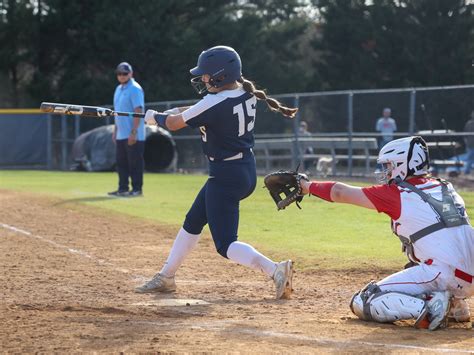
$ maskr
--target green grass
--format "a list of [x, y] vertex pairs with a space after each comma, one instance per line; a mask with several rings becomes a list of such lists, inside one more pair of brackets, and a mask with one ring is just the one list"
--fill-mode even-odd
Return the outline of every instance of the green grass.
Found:
[[[310, 268], [327, 268], [336, 269], [374, 267], [383, 268], [398, 268], [405, 262], [405, 257], [401, 254], [398, 239], [391, 234], [388, 216], [354, 206], [328, 203], [313, 197], [306, 197], [302, 205], [304, 209], [298, 210], [294, 205], [283, 211], [277, 211], [267, 191], [261, 187], [264, 183], [259, 179], [256, 190], [252, 195], [241, 203], [239, 239], [248, 242], [275, 259], [290, 257], [298, 261], [299, 267]], [[0, 188], [30, 192], [64, 199], [64, 206], [71, 204], [85, 204], [124, 214], [152, 220], [162, 224], [180, 226], [197, 193], [207, 178], [202, 175], [145, 174], [144, 197], [132, 199], [120, 198], [108, 198], [105, 194], [116, 186], [117, 178], [116, 173], [87, 173], [31, 171], [0, 171]], [[474, 191], [461, 191], [471, 216], [474, 215]]]

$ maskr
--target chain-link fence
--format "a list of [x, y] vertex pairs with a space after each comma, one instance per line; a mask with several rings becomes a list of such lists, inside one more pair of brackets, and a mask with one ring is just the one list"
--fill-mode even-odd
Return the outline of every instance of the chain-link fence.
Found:
[[[360, 148], [360, 138], [372, 138], [378, 140], [383, 136], [375, 128], [377, 120], [382, 116], [383, 108], [391, 108], [391, 115], [396, 121], [397, 129], [393, 137], [406, 136], [421, 132], [427, 141], [431, 142], [433, 158], [440, 160], [454, 159], [465, 151], [463, 135], [462, 131], [474, 108], [474, 85], [459, 86], [376, 90], [363, 90], [288, 94], [284, 95], [274, 95], [277, 99], [290, 106], [300, 107], [296, 120], [283, 119], [281, 115], [271, 112], [262, 101], [258, 103], [255, 133], [257, 141], [268, 139], [294, 139], [297, 147], [292, 149], [292, 159], [273, 159], [270, 165], [257, 159], [261, 172], [283, 166], [289, 167], [305, 161], [305, 156], [312, 156], [307, 154], [308, 144], [303, 147], [298, 143], [301, 132], [299, 128], [302, 121], [306, 122], [309, 134], [305, 133], [305, 139], [323, 140], [328, 137], [347, 138], [346, 148], [342, 143], [332, 150], [321, 148], [313, 150], [314, 162], [319, 158], [326, 155], [337, 159], [337, 171], [342, 175], [366, 174], [368, 163], [371, 169], [375, 167], [375, 158], [378, 146], [367, 145], [370, 149], [368, 159], [366, 150]], [[185, 170], [201, 170], [206, 168], [206, 160], [200, 151], [200, 138], [197, 130], [185, 129], [174, 133], [179, 153], [178, 168]], [[147, 107], [161, 111], [173, 107], [190, 105], [196, 101], [169, 101], [148, 103]], [[453, 144], [434, 144], [445, 141]], [[310, 168], [316, 168], [316, 164], [310, 164]], [[289, 156], [280, 151], [283, 156]]]
[[[405, 136], [422, 131], [425, 138], [432, 143], [446, 142], [451, 144], [437, 145], [432, 149], [433, 158], [442, 160], [453, 159], [465, 151], [463, 129], [474, 108], [474, 85], [458, 86], [376, 90], [361, 90], [330, 92], [298, 93], [273, 96], [289, 106], [299, 107], [299, 111], [295, 120], [286, 119], [282, 116], [269, 110], [264, 102], [258, 101], [255, 135], [258, 143], [267, 140], [286, 140], [279, 151], [268, 151], [256, 152], [258, 166], [261, 173], [279, 167], [294, 167], [302, 161], [310, 169], [316, 168], [315, 164], [320, 157], [328, 156], [336, 159], [337, 174], [346, 175], [364, 174], [375, 167], [375, 157], [377, 153], [377, 144], [369, 143], [361, 143], [362, 139], [380, 139], [381, 133], [375, 131], [376, 122], [382, 115], [383, 108], [390, 108], [397, 125], [394, 137]], [[99, 126], [113, 123], [113, 118], [104, 119], [64, 116], [45, 116], [48, 121], [48, 147], [47, 167], [54, 169], [68, 169], [72, 163], [70, 156], [72, 144], [77, 136]], [[201, 142], [198, 130], [187, 128], [173, 133], [178, 152], [178, 169], [190, 171], [203, 171], [207, 169], [207, 162], [201, 150]], [[172, 107], [189, 106], [196, 102], [197, 100], [168, 101], [147, 103], [145, 107], [163, 111]], [[303, 136], [299, 128], [302, 121], [306, 122], [308, 130]], [[332, 146], [320, 142], [332, 140], [339, 139]], [[278, 153], [287, 158], [278, 160]], [[313, 149], [311, 140], [315, 141]], [[291, 150], [285, 153], [286, 148]]]

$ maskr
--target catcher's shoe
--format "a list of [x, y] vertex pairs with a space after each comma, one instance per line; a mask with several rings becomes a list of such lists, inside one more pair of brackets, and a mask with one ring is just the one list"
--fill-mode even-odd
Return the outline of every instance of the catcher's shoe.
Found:
[[415, 327], [423, 329], [435, 330], [441, 328], [445, 328], [447, 325], [448, 313], [450, 309], [451, 301], [451, 294], [447, 291], [441, 291], [437, 292], [433, 292], [430, 299], [426, 301], [426, 305], [424, 310], [420, 316], [417, 319], [415, 323]]
[[290, 260], [278, 263], [273, 278], [276, 288], [276, 299], [290, 299], [292, 291], [293, 264], [294, 263]]
[[465, 299], [452, 298], [451, 302], [451, 306], [450, 310], [448, 314], [448, 318], [451, 319], [455, 320], [457, 322], [469, 322], [471, 317], [469, 307]]
[[153, 278], [141, 286], [135, 288], [135, 292], [140, 293], [164, 292], [162, 293], [174, 292], [176, 289], [175, 277], [166, 277], [158, 272]]

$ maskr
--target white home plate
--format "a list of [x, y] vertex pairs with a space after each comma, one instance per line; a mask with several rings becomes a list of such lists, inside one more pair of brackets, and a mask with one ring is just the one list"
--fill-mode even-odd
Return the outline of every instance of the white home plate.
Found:
[[143, 302], [134, 303], [131, 305], [140, 306], [167, 306], [165, 307], [172, 306], [186, 306], [205, 305], [209, 305], [210, 303], [202, 300], [196, 299], [156, 299], [158, 300], [154, 300]]

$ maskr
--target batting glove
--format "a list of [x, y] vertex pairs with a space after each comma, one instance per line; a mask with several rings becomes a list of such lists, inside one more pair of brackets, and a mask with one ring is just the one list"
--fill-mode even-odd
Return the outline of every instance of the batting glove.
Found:
[[155, 115], [159, 112], [150, 109], [146, 111], [144, 119], [145, 123], [149, 125], [156, 125], [157, 123], [155, 119]]
[[176, 115], [180, 114], [180, 112], [179, 108], [176, 107], [176, 108], [169, 109], [163, 112], [165, 114], [172, 115]]

